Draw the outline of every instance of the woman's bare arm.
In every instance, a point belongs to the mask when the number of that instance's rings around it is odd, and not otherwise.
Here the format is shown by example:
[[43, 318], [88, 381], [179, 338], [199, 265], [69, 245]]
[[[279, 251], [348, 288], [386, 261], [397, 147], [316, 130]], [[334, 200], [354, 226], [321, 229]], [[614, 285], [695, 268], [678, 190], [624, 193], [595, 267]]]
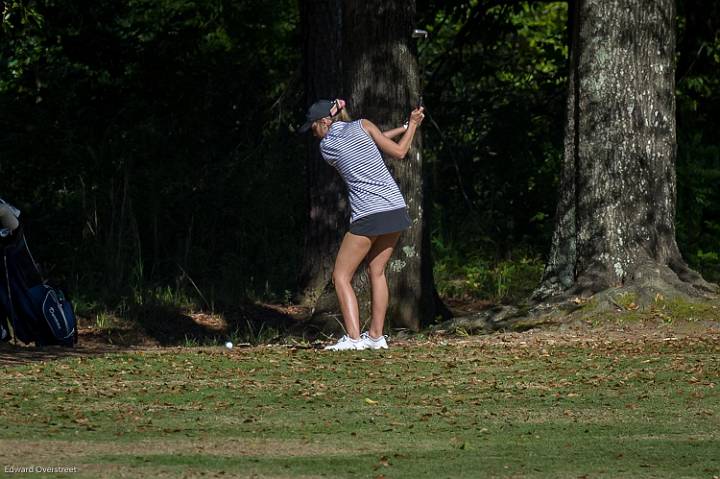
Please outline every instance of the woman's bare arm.
[[421, 107], [412, 112], [407, 130], [405, 130], [403, 135], [397, 143], [386, 136], [380, 131], [378, 127], [368, 120], [362, 119], [362, 125], [382, 152], [392, 157], [399, 159], [403, 159], [409, 150], [416, 130], [424, 118]]
[[403, 125], [403, 127], [399, 127], [389, 130], [382, 132], [383, 135], [388, 138], [393, 139], [398, 136], [402, 134], [406, 131], [406, 129]]

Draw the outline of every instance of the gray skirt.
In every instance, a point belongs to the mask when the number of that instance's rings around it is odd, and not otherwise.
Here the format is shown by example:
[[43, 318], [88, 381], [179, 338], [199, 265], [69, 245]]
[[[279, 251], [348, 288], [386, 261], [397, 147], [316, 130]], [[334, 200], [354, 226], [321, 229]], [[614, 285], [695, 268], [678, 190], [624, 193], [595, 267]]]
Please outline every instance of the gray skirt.
[[410, 227], [411, 223], [407, 210], [404, 206], [403, 208], [371, 214], [358, 219], [350, 224], [349, 230], [352, 234], [366, 236], [375, 236], [402, 231]]

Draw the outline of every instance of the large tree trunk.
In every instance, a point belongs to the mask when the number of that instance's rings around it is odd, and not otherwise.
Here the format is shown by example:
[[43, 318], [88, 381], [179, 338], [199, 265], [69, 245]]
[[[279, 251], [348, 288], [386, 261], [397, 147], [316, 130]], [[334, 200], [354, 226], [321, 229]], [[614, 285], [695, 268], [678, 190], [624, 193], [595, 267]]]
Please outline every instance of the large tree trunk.
[[572, 37], [564, 160], [555, 229], [550, 255], [541, 287], [536, 292], [536, 299], [574, 295], [589, 296], [612, 287], [630, 286], [647, 298], [661, 294], [679, 293], [698, 296], [718, 289], [687, 267], [679, 252], [675, 237], [675, 163], [676, 153], [674, 81], [675, 11], [673, 0], [580, 0], [572, 3]]
[[[298, 301], [303, 304], [313, 306], [331, 281], [334, 259], [334, 255], [347, 228], [349, 212], [344, 185], [337, 172], [321, 158], [317, 140], [308, 135], [308, 151], [306, 157], [307, 199], [309, 219], [305, 233], [304, 256], [299, 276]], [[306, 107], [319, 99], [330, 99], [342, 97], [342, 0], [302, 0], [300, 4], [301, 23], [302, 27]]]
[[[414, 27], [415, 1], [348, 0], [344, 14], [345, 24], [344, 61], [345, 82], [350, 102], [357, 117], [367, 118], [374, 122], [383, 130], [401, 125], [406, 119], [412, 106], [417, 103], [419, 85], [418, 68], [410, 35]], [[414, 224], [402, 234], [395, 253], [389, 262], [386, 274], [390, 290], [391, 303], [388, 309], [388, 317], [391, 326], [416, 329], [434, 317], [432, 271], [423, 267], [423, 262], [429, 260], [430, 253], [423, 241], [427, 219], [423, 214], [423, 183], [421, 149], [421, 135], [417, 133], [413, 146], [404, 160], [386, 159], [386, 163], [396, 179], [409, 207], [409, 214]], [[369, 296], [369, 291], [364, 291], [364, 296]]]
[[[367, 118], [383, 129], [399, 126], [406, 120], [413, 104], [417, 103], [419, 81], [413, 41], [411, 35], [414, 25], [415, 1], [400, 2], [347, 0], [342, 3], [342, 16], [335, 25], [342, 25], [342, 46], [337, 48], [338, 43], [306, 43], [306, 56], [321, 55], [322, 66], [342, 55], [343, 95], [354, 118]], [[446, 313], [434, 292], [428, 235], [426, 229], [427, 217], [423, 213], [423, 169], [421, 153], [421, 139], [419, 133], [405, 160], [386, 159], [386, 163], [396, 179], [408, 205], [413, 225], [403, 234], [385, 272], [391, 294], [387, 317], [388, 327], [416, 330], [433, 319], [437, 311]], [[323, 262], [334, 258], [338, 246], [326, 239], [318, 242], [309, 235], [306, 249], [315, 249], [314, 253], [306, 254], [306, 263], [313, 260], [317, 265], [306, 265], [306, 271], [316, 267], [314, 286], [320, 297], [312, 298], [316, 318], [332, 317], [341, 322], [341, 316], [330, 278], [332, 264]], [[310, 227], [334, 233], [345, 233], [347, 224], [345, 213], [340, 217], [337, 211], [345, 208], [345, 193], [338, 196], [333, 188], [327, 202], [311, 204], [311, 223], [321, 223]], [[358, 296], [362, 322], [370, 317], [370, 287], [364, 264], [356, 274], [353, 285]], [[309, 178], [310, 190], [316, 188], [315, 179]], [[319, 88], [309, 85], [310, 96], [316, 98], [310, 90], [317, 92]], [[339, 238], [323, 232], [323, 238]], [[313, 151], [310, 161], [318, 161]], [[334, 182], [340, 179], [334, 171]]]

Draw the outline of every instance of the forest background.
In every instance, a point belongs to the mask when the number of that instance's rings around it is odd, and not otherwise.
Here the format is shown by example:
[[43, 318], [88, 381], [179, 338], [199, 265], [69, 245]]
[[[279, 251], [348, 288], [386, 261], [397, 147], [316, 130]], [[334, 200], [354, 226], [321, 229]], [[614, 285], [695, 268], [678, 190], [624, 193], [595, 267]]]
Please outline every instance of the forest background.
[[[4, 2], [0, 55], [0, 196], [21, 208], [31, 247], [49, 276], [69, 290], [82, 316], [111, 311], [122, 317], [139, 305], [158, 302], [194, 309], [218, 310], [253, 301], [292, 303], [302, 265], [309, 189], [305, 168], [308, 138], [296, 133], [306, 107], [299, 8], [295, 1], [102, 0], [73, 2], [46, 0]], [[553, 229], [561, 162], [568, 65], [567, 2], [523, 1], [417, 1], [417, 26], [431, 33], [418, 47], [425, 101], [436, 125], [423, 124], [423, 153], [431, 202], [430, 225], [436, 287], [445, 300], [512, 302], [525, 298], [539, 282]], [[720, 282], [720, 114], [720, 5], [681, 0], [677, 4], [677, 238], [685, 260], [709, 281]]]

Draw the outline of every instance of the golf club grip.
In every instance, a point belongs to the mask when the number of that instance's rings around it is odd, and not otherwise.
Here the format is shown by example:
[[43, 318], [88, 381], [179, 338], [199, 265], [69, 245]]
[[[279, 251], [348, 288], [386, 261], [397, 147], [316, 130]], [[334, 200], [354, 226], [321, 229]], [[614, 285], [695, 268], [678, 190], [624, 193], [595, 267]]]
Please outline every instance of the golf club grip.
[[423, 96], [421, 95], [420, 94], [418, 101], [417, 108], [420, 108], [424, 106]]

